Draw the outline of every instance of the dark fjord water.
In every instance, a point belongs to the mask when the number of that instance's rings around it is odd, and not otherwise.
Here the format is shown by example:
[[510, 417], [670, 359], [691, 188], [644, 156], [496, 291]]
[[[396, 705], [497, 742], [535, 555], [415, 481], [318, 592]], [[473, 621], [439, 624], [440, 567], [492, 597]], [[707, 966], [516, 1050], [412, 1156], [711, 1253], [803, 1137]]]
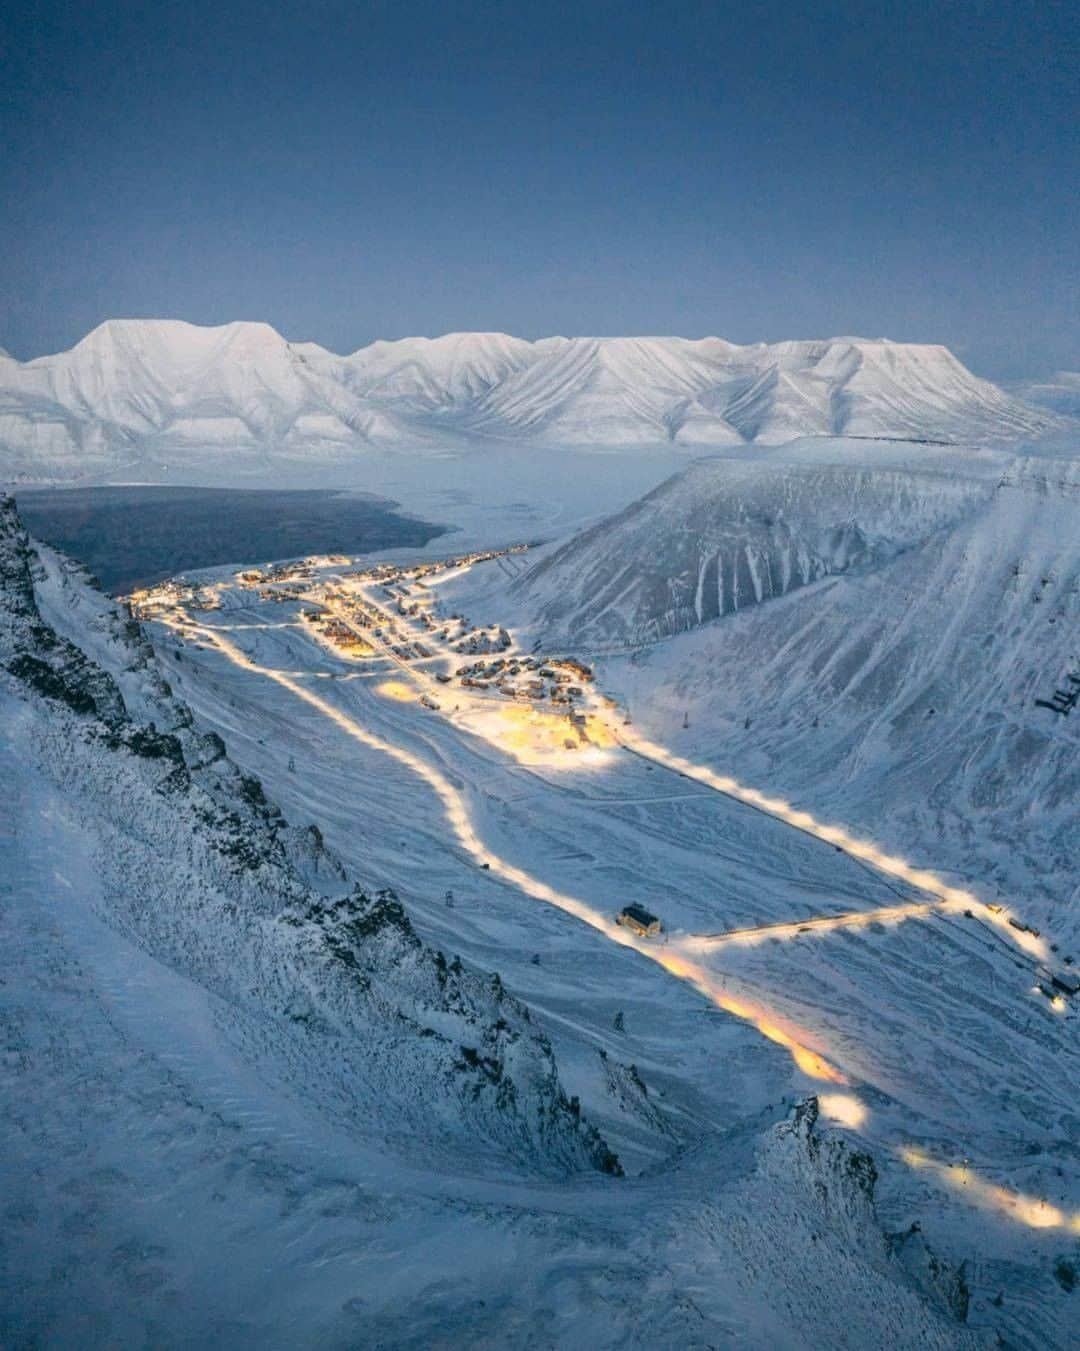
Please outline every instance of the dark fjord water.
[[393, 502], [364, 494], [325, 490], [239, 490], [210, 488], [128, 486], [19, 491], [17, 506], [30, 533], [84, 563], [112, 594], [155, 583], [184, 571], [234, 563], [255, 563], [325, 552], [360, 553], [404, 547], [420, 547], [449, 529], [397, 513]]

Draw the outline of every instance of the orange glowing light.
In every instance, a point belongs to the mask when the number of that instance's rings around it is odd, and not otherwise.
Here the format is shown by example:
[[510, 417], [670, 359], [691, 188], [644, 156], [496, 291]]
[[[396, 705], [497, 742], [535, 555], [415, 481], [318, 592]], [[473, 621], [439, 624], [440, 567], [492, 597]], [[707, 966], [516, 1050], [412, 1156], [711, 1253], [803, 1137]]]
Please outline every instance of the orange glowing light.
[[968, 1164], [950, 1164], [933, 1159], [923, 1150], [913, 1146], [903, 1146], [896, 1152], [908, 1166], [929, 1172], [952, 1189], [962, 1192], [967, 1199], [980, 1208], [995, 1210], [1007, 1217], [1034, 1229], [1059, 1229], [1080, 1234], [1080, 1213], [1068, 1214], [1046, 1200], [1022, 1194], [979, 1178]]
[[852, 1129], [858, 1129], [864, 1125], [869, 1114], [865, 1105], [852, 1095], [839, 1093], [818, 1094], [819, 1109], [826, 1118]]
[[[787, 1049], [802, 1072], [824, 1082], [845, 1086], [847, 1078], [821, 1055], [804, 1044], [802, 1031], [786, 1028], [772, 1014], [730, 994], [701, 967], [666, 948], [634, 937], [584, 901], [560, 892], [485, 849], [470, 820], [463, 798], [446, 777], [416, 754], [382, 740], [282, 671], [257, 665], [216, 629], [196, 630], [234, 664], [270, 679], [322, 714], [352, 738], [397, 760], [425, 780], [438, 797], [462, 849], [525, 893], [563, 909], [624, 946], [629, 946], [693, 987], [717, 1007], [755, 1026], [763, 1036]], [[1042, 945], [1036, 936], [1009, 926], [1006, 911], [991, 911], [966, 891], [945, 886], [934, 874], [918, 870], [835, 827], [821, 825], [807, 812], [795, 810], [782, 800], [768, 798], [632, 735], [622, 738], [648, 756], [729, 795], [758, 806], [802, 830], [868, 860], [885, 873], [900, 877], [953, 907], [977, 907], [1015, 941], [1033, 951]], [[938, 1163], [916, 1146], [904, 1146], [897, 1152], [909, 1167], [928, 1170], [980, 1206], [991, 1207], [1035, 1229], [1061, 1228], [1080, 1235], [1080, 1214], [1068, 1215], [1048, 1202], [1016, 1193], [977, 1178], [968, 1167]], [[826, 1117], [857, 1129], [866, 1120], [866, 1108], [851, 1094], [827, 1093], [818, 1098]], [[415, 693], [400, 681], [386, 681], [378, 689], [389, 698], [414, 699]], [[889, 918], [898, 919], [931, 908], [911, 906], [889, 907]]]
[[376, 688], [376, 692], [387, 698], [400, 702], [414, 702], [418, 697], [414, 690], [402, 682], [395, 680], [387, 680], [380, 683]]

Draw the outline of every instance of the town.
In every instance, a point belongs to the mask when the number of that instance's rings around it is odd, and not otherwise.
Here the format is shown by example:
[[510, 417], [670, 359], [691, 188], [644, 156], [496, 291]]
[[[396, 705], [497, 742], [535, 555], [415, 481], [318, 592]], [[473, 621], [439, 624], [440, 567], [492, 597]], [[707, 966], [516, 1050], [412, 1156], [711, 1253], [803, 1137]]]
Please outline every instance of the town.
[[298, 620], [316, 640], [347, 661], [390, 661], [406, 668], [425, 687], [418, 700], [431, 710], [440, 708], [436, 687], [451, 687], [475, 697], [510, 700], [564, 716], [569, 734], [562, 743], [567, 750], [586, 740], [587, 720], [578, 708], [594, 678], [591, 667], [572, 656], [519, 652], [508, 630], [499, 623], [475, 623], [459, 612], [442, 614], [436, 599], [437, 582], [474, 565], [527, 552], [528, 544], [516, 544], [507, 548], [466, 553], [443, 560], [409, 564], [382, 563], [356, 569], [344, 555], [314, 556], [239, 570], [230, 581], [188, 581], [181, 577], [128, 595], [129, 612], [138, 619], [181, 618], [183, 611], [218, 610], [229, 587], [253, 593], [257, 602], [294, 603]]

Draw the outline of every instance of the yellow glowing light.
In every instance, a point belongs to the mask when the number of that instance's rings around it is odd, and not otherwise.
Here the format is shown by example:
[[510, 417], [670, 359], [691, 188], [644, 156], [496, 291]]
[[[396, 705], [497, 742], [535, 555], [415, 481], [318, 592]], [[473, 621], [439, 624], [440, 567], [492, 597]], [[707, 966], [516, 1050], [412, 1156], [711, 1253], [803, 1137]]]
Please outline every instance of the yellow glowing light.
[[[796, 809], [782, 799], [768, 797], [757, 790], [688, 760], [624, 727], [618, 732], [618, 741], [642, 756], [737, 800], [755, 807], [818, 839], [831, 844], [889, 876], [897, 878], [930, 895], [951, 908], [970, 909], [986, 922], [993, 923], [1019, 947], [1035, 956], [1046, 958], [1049, 946], [1041, 937], [1009, 923], [1010, 914], [1002, 909], [993, 911], [969, 892], [946, 884], [932, 872], [914, 867], [905, 860], [881, 851], [870, 841], [857, 839], [841, 827], [821, 823], [805, 810]], [[927, 913], [910, 909], [907, 914]]]
[[[349, 736], [397, 760], [425, 780], [438, 797], [462, 849], [528, 895], [554, 905], [657, 963], [678, 979], [685, 981], [719, 1008], [754, 1025], [762, 1035], [787, 1049], [800, 1069], [809, 1076], [839, 1085], [849, 1082], [841, 1072], [803, 1042], [807, 1035], [798, 1028], [788, 1029], [773, 1013], [730, 995], [706, 970], [662, 945], [640, 940], [579, 899], [559, 892], [485, 849], [469, 818], [462, 796], [440, 772], [411, 752], [381, 740], [332, 705], [299, 684], [288, 673], [257, 665], [216, 629], [198, 629], [200, 636], [212, 642], [227, 659], [244, 669], [264, 675], [331, 720]], [[648, 757], [737, 799], [756, 805], [799, 829], [834, 844], [934, 896], [950, 908], [977, 908], [980, 915], [1002, 928], [1018, 945], [1039, 953], [1046, 946], [1036, 936], [1008, 925], [1009, 914], [1000, 908], [992, 911], [968, 892], [945, 886], [934, 874], [912, 868], [905, 861], [880, 852], [866, 841], [857, 841], [840, 828], [821, 825], [811, 815], [689, 762], [635, 735], [618, 737], [603, 723], [596, 728], [595, 742], [601, 744], [601, 725], [610, 739], [604, 746], [623, 741]], [[1033, 1228], [1063, 1228], [1080, 1235], [1080, 1214], [1067, 1215], [1047, 1202], [1018, 1194], [975, 1177], [969, 1168], [937, 1163], [915, 1146], [904, 1146], [897, 1152], [909, 1167], [929, 1170], [981, 1206], [992, 1207]], [[866, 1108], [850, 1094], [826, 1093], [818, 1099], [826, 1116], [856, 1130], [867, 1118]], [[875, 918], [898, 920], [934, 907], [911, 904], [853, 916], [824, 917], [811, 923], [834, 927], [844, 922], [869, 922]], [[378, 688], [388, 697], [413, 699], [416, 694], [400, 681], [388, 681]], [[534, 726], [537, 715], [535, 710], [523, 710], [525, 723]], [[682, 940], [684, 947], [700, 946], [702, 940]], [[568, 726], [561, 717], [555, 720], [562, 731]], [[520, 724], [523, 719], [512, 715], [508, 724]], [[586, 732], [594, 740], [590, 717]]]
[[589, 741], [594, 745], [601, 748], [610, 748], [617, 745], [617, 741], [610, 727], [601, 719], [593, 715], [587, 717], [585, 730]]
[[864, 1125], [868, 1116], [868, 1111], [864, 1104], [852, 1095], [836, 1093], [818, 1094], [818, 1102], [820, 1110], [825, 1117], [852, 1129], [857, 1129]]
[[1025, 1195], [979, 1178], [968, 1164], [949, 1164], [933, 1159], [922, 1150], [912, 1146], [903, 1146], [896, 1151], [907, 1166], [928, 1171], [952, 1189], [962, 1191], [966, 1198], [981, 1208], [994, 1210], [1033, 1229], [1058, 1229], [1080, 1233], [1080, 1213], [1069, 1214], [1045, 1200]]
[[206, 628], [202, 632], [235, 666], [264, 675], [321, 713], [354, 739], [397, 760], [426, 781], [439, 798], [460, 845], [480, 863], [486, 863], [490, 872], [507, 880], [527, 894], [551, 904], [580, 919], [622, 945], [631, 947], [689, 984], [718, 1007], [756, 1026], [765, 1036], [788, 1049], [799, 1068], [810, 1077], [845, 1085], [846, 1077], [816, 1052], [803, 1045], [793, 1030], [789, 1033], [765, 1010], [732, 998], [704, 969], [656, 944], [638, 939], [607, 916], [577, 898], [558, 891], [486, 849], [470, 821], [463, 798], [446, 777], [413, 752], [382, 740], [330, 703], [303, 686], [285, 672], [257, 665], [218, 630]]
[[538, 708], [533, 704], [486, 697], [469, 698], [469, 694], [454, 692], [459, 702], [458, 726], [486, 740], [522, 763], [577, 770], [596, 768], [607, 761], [610, 748], [615, 744], [605, 724], [590, 718], [581, 730], [565, 714]]
[[401, 702], [414, 702], [418, 697], [415, 691], [402, 682], [394, 680], [387, 680], [380, 683], [376, 688], [376, 692], [387, 698]]
[[888, 906], [866, 911], [850, 911], [830, 916], [814, 916], [791, 922], [768, 923], [745, 929], [733, 930], [716, 934], [694, 935], [682, 940], [687, 947], [695, 951], [713, 950], [729, 945], [752, 946], [772, 940], [790, 940], [802, 937], [805, 933], [830, 932], [841, 928], [862, 927], [875, 923], [888, 924], [926, 915], [934, 910], [945, 910], [951, 908], [944, 903], [913, 902], [908, 904]]

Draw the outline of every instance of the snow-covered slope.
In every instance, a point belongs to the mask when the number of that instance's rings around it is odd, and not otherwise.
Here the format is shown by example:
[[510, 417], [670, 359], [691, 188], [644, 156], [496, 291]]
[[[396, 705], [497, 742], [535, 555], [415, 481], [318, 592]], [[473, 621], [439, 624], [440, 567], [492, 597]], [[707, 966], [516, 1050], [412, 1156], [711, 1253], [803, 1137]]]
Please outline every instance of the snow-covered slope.
[[925, 450], [905, 467], [897, 446], [879, 469], [847, 444], [838, 464], [788, 448], [759, 464], [696, 463], [627, 510], [554, 550], [509, 587], [509, 596], [536, 637], [609, 655], [603, 678], [630, 702], [636, 722], [754, 783], [763, 783], [824, 817], [848, 820], [904, 852], [926, 850], [928, 840], [966, 876], [994, 880], [1004, 898], [1023, 895], [1032, 915], [1080, 939], [1074, 863], [1075, 805], [1080, 793], [1075, 720], [1039, 706], [1077, 670], [1080, 605], [1080, 459], [983, 456], [960, 462], [955, 452]]
[[0, 476], [9, 481], [81, 477], [211, 456], [352, 459], [374, 446], [472, 443], [494, 439], [572, 446], [678, 445], [693, 448], [786, 441], [796, 436], [839, 434], [961, 441], [1039, 437], [1057, 425], [1057, 418], [975, 377], [943, 347], [848, 338], [739, 347], [717, 338], [548, 338], [532, 343], [498, 333], [468, 333], [376, 343], [341, 357], [310, 343], [289, 343], [265, 323], [238, 323], [207, 329], [179, 321], [117, 320], [102, 324], [68, 352], [22, 363], [0, 355]]
[[0, 659], [5, 694], [24, 700], [18, 742], [34, 768], [51, 776], [101, 841], [96, 867], [105, 885], [104, 895], [74, 898], [149, 953], [209, 991], [228, 1011], [241, 1057], [266, 1072], [290, 1071], [336, 1120], [409, 1156], [419, 1150], [476, 1161], [487, 1153], [527, 1168], [619, 1170], [618, 1162], [561, 1091], [550, 1047], [497, 978], [471, 972], [422, 944], [392, 892], [371, 896], [351, 885], [314, 830], [295, 830], [268, 801], [258, 781], [239, 772], [216, 735], [200, 735], [186, 706], [175, 698], [138, 627], [48, 550], [33, 556], [10, 499], [0, 499]]
[[958, 477], [935, 470], [873, 467], [858, 443], [838, 447], [841, 463], [699, 460], [620, 513], [572, 539], [538, 563], [515, 589], [551, 640], [600, 648], [638, 643], [673, 634], [784, 595], [830, 575], [879, 566], [975, 508], [993, 489], [995, 480], [973, 473]]
[[[0, 1243], [0, 1339], [8, 1346], [223, 1345], [240, 1348], [503, 1345], [626, 1347], [882, 1345], [936, 1351], [982, 1344], [967, 1328], [963, 1272], [930, 1254], [919, 1266], [898, 1250], [874, 1204], [875, 1164], [819, 1119], [814, 1099], [761, 1116], [749, 1133], [733, 1102], [718, 1122], [702, 1113], [712, 1139], [651, 1178], [618, 1179], [613, 1157], [561, 1086], [550, 1047], [530, 1014], [495, 978], [448, 958], [420, 939], [396, 899], [353, 888], [317, 830], [292, 828], [169, 687], [143, 632], [63, 557], [28, 542], [8, 501], [0, 503], [0, 761], [8, 809], [0, 819], [0, 925], [4, 946], [4, 1054], [0, 1061], [0, 1185], [6, 1208]], [[637, 1131], [674, 1150], [662, 1109], [639, 1110]], [[634, 1066], [610, 1065], [608, 1083], [645, 1095]], [[192, 682], [232, 706], [220, 679]], [[587, 1041], [575, 1018], [565, 1018], [563, 1036]], [[788, 1059], [767, 1041], [758, 1053]], [[280, 735], [281, 718], [257, 729]], [[739, 1081], [738, 1056], [723, 1071]]]

